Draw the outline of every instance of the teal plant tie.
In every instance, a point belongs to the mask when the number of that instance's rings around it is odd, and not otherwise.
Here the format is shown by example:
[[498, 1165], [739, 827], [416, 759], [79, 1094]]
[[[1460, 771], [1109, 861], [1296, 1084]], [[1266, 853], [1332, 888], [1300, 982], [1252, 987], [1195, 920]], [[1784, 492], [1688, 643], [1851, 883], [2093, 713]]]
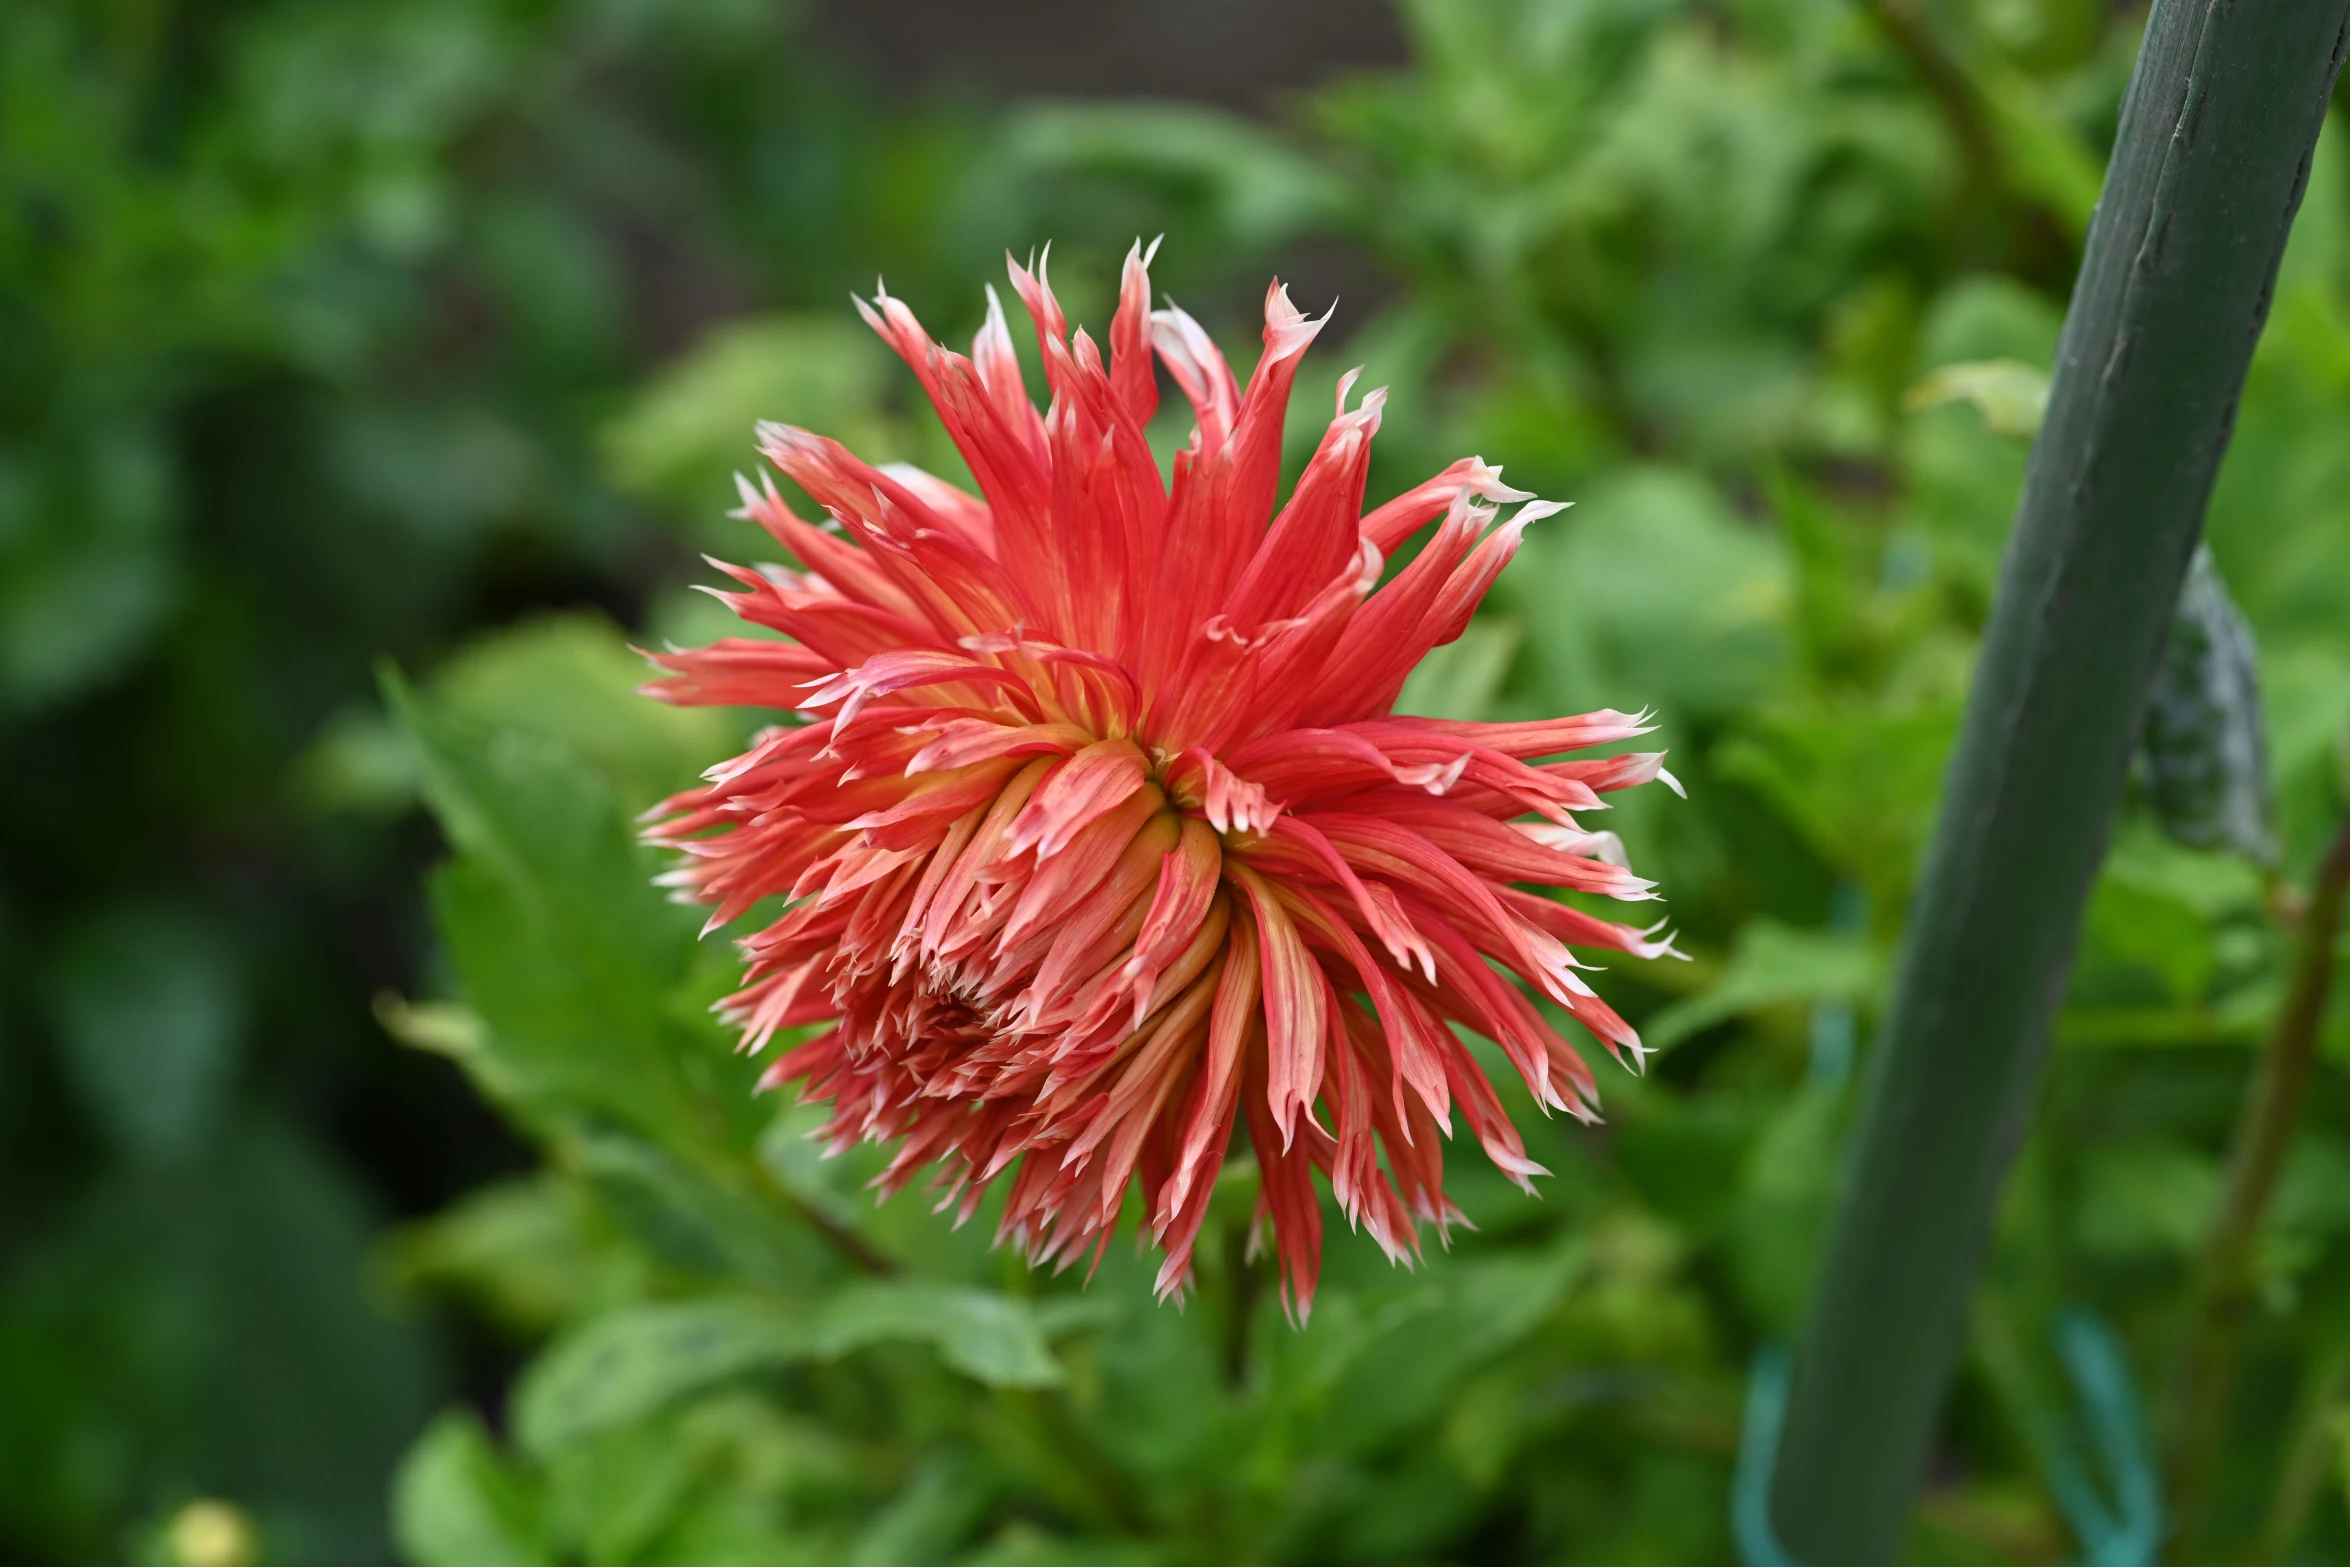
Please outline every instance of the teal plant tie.
[[[2080, 1416], [2057, 1429], [2046, 1458], [2048, 1485], [2085, 1553], [2081, 1567], [2153, 1567], [2162, 1536], [2162, 1511], [2144, 1424], [2119, 1344], [2110, 1327], [2085, 1310], [2065, 1311], [2055, 1331], [2059, 1352], [2080, 1404]], [[2092, 1477], [2087, 1459], [2093, 1459], [2105, 1489]]]
[[[2145, 1427], [2119, 1343], [2108, 1324], [2078, 1307], [2063, 1312], [2055, 1328], [2056, 1347], [2079, 1407], [2079, 1414], [2061, 1419], [2034, 1411], [2048, 1487], [2083, 1553], [2076, 1567], [2154, 1567], [2162, 1535], [2162, 1512]], [[1783, 1346], [1765, 1343], [1752, 1362], [1731, 1498], [1732, 1533], [1743, 1567], [1804, 1567], [1779, 1541], [1770, 1514], [1770, 1492], [1788, 1391], [1789, 1359]], [[1809, 1081], [1815, 1088], [1840, 1089], [1850, 1079], [1857, 1045], [1857, 1011], [1847, 999], [1815, 1003], [1810, 1015]], [[1839, 935], [1857, 935], [1866, 929], [1866, 893], [1849, 880], [1835, 887], [1828, 927]]]
[[[2059, 1354], [2081, 1407], [2077, 1419], [2043, 1422], [2052, 1437], [2045, 1447], [2048, 1486], [2084, 1554], [2075, 1567], [2153, 1567], [2162, 1535], [2162, 1512], [2143, 1421], [2120, 1347], [2110, 1327], [2086, 1310], [2072, 1309], [2062, 1315], [2055, 1334]], [[1743, 1567], [1803, 1567], [1778, 1541], [1770, 1515], [1770, 1490], [1787, 1395], [1788, 1363], [1784, 1348], [1770, 1343], [1757, 1350], [1751, 1370], [1731, 1498], [1732, 1533]]]
[[[1849, 1081], [1857, 1052], [1857, 1013], [1853, 1002], [1842, 998], [1817, 1002], [1810, 1010], [1808, 1077], [1813, 1086], [1837, 1090]], [[1867, 902], [1865, 892], [1857, 883], [1846, 881], [1837, 884], [1830, 901], [1828, 929], [1837, 936], [1858, 937], [1867, 931]]]
[[1847, 1000], [1820, 1002], [1811, 1009], [1808, 1076], [1812, 1084], [1833, 1089], [1841, 1086], [1848, 1080], [1856, 1050], [1857, 1022], [1853, 1005]]
[[1732, 1489], [1732, 1533], [1743, 1567], [1802, 1567], [1779, 1543], [1769, 1514], [1771, 1482], [1786, 1399], [1788, 1371], [1786, 1350], [1776, 1344], [1767, 1344], [1757, 1350], [1752, 1365]]
[[[1744, 1567], [1803, 1567], [1778, 1541], [1769, 1515], [1769, 1496], [1787, 1390], [1788, 1356], [1782, 1346], [1768, 1343], [1756, 1351], [1750, 1374], [1741, 1440], [1733, 1479], [1732, 1518], [1734, 1539]], [[1857, 1053], [1858, 1013], [1850, 999], [1819, 1000], [1810, 1010], [1807, 1078], [1811, 1090], [1834, 1094], [1849, 1083]], [[1856, 882], [1838, 882], [1831, 896], [1827, 928], [1836, 935], [1857, 936], [1866, 930], [1866, 894]]]

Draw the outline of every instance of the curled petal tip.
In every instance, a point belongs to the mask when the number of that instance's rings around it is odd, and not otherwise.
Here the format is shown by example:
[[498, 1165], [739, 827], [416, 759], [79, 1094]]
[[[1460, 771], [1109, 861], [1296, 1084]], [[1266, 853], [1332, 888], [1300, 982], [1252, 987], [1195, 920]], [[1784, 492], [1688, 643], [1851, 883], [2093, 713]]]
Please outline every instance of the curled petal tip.
[[1343, 418], [1347, 413], [1346, 402], [1352, 388], [1363, 373], [1365, 366], [1357, 365], [1342, 373], [1337, 383], [1335, 399], [1335, 417]]
[[1464, 486], [1464, 491], [1497, 503], [1529, 502], [1536, 499], [1534, 492], [1518, 490], [1504, 483], [1501, 477], [1503, 469], [1500, 465], [1486, 465], [1480, 457], [1471, 459], [1471, 470]]

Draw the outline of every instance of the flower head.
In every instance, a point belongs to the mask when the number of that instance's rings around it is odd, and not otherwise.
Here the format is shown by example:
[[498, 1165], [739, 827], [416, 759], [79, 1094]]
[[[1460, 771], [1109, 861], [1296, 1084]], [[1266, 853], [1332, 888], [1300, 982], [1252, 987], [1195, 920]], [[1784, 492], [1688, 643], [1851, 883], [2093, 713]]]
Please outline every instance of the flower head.
[[[1106, 1244], [1130, 1188], [1163, 1255], [1159, 1291], [1181, 1293], [1220, 1165], [1245, 1121], [1292, 1313], [1310, 1308], [1320, 1252], [1319, 1170], [1344, 1213], [1398, 1260], [1415, 1255], [1419, 1221], [1452, 1222], [1440, 1157], [1456, 1110], [1496, 1164], [1522, 1185], [1540, 1172], [1455, 1025], [1494, 1040], [1543, 1106], [1588, 1119], [1597, 1105], [1591, 1070], [1508, 973], [1637, 1063], [1638, 1037], [1580, 978], [1574, 946], [1656, 955], [1670, 946], [1519, 885], [1646, 899], [1610, 836], [1577, 825], [1607, 792], [1664, 776], [1656, 754], [1550, 760], [1645, 732], [1641, 720], [1612, 710], [1549, 721], [1481, 724], [1391, 715], [1404, 679], [1430, 648], [1457, 638], [1531, 522], [1553, 511], [1472, 457], [1365, 514], [1362, 497], [1383, 391], [1339, 410], [1286, 502], [1276, 507], [1282, 422], [1300, 357], [1321, 326], [1269, 291], [1262, 358], [1244, 389], [1196, 321], [1149, 305], [1147, 255], [1129, 254], [1107, 352], [1067, 325], [1041, 270], [1010, 269], [1035, 325], [1052, 401], [1033, 407], [996, 296], [968, 359], [934, 342], [886, 292], [859, 308], [917, 374], [977, 482], [977, 496], [909, 467], [874, 467], [810, 431], [763, 425], [762, 449], [838, 526], [798, 518], [773, 487], [743, 487], [744, 508], [798, 564], [730, 572], [736, 613], [791, 640], [736, 639], [656, 656], [665, 700], [781, 708], [799, 715], [659, 808], [649, 836], [685, 856], [668, 881], [724, 925], [771, 896], [789, 900], [779, 918], [742, 941], [747, 979], [723, 1007], [755, 1052], [786, 1030], [810, 1030], [762, 1078], [830, 1104], [829, 1140], [895, 1142], [885, 1192], [929, 1166], [964, 1218], [993, 1182], [1008, 1185], [1000, 1231], [1033, 1259], [1065, 1264]], [[1193, 406], [1197, 427], [1164, 479], [1145, 441], [1162, 366]], [[1386, 557], [1431, 527], [1412, 561], [1383, 580]]]

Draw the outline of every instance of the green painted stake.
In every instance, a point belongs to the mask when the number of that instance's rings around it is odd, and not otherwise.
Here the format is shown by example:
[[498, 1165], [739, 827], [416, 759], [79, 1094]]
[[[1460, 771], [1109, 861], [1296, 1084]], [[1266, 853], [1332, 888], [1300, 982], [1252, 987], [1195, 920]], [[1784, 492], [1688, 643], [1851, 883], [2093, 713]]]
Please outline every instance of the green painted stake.
[[2350, 27], [2350, 0], [2156, 0], [2061, 343], [2048, 413], [2033, 455], [1858, 1128], [1810, 1317], [1797, 1351], [1770, 1502], [1779, 1540], [1804, 1567], [1887, 1567], [1895, 1558], [1961, 1331], [1997, 1188], [2030, 1108], [2046, 1038], [2123, 783], [2143, 701], [2195, 541]]

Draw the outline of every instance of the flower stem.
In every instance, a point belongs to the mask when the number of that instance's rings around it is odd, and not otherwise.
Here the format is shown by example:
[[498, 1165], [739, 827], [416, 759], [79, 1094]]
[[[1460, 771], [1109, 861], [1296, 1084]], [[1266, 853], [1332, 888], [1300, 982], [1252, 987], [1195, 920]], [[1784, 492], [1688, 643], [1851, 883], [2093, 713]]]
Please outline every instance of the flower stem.
[[2201, 1258], [2188, 1334], [2172, 1374], [2165, 1425], [2164, 1473], [2174, 1524], [2166, 1559], [2183, 1564], [2192, 1557], [2202, 1532], [2212, 1463], [2226, 1423], [2244, 1328], [2256, 1303], [2255, 1253], [2261, 1226], [2294, 1133], [2313, 1068], [2335, 966], [2335, 951], [2346, 894], [2350, 894], [2350, 818], [2346, 821], [2320, 865], [2302, 917], [2290, 986], [2239, 1112], [2224, 1194]]
[[747, 1161], [754, 1185], [764, 1200], [788, 1211], [807, 1224], [819, 1239], [851, 1268], [869, 1277], [884, 1278], [896, 1275], [899, 1265], [854, 1231], [793, 1192], [757, 1158]]
[[1247, 1223], [1227, 1226], [1224, 1240], [1223, 1259], [1227, 1292], [1227, 1318], [1223, 1325], [1222, 1359], [1227, 1385], [1237, 1393], [1246, 1389], [1249, 1370], [1249, 1347], [1256, 1307], [1272, 1269], [1266, 1258], [1250, 1256]]
[[1770, 1506], [1781, 1542], [1808, 1567], [1885, 1567], [1896, 1555], [1961, 1332], [1997, 1189], [2028, 1112], [2089, 892], [2122, 791], [2142, 706], [2193, 549], [2350, 28], [2350, 0], [2155, 0], [2061, 341], [2046, 421], [2034, 449], [1926, 865], [1793, 1374]]
[[2271, 1563], [2285, 1561], [2296, 1546], [2325, 1487], [2342, 1429], [2342, 1396], [2350, 1381], [2350, 1342], [2336, 1338], [2303, 1374], [2303, 1384], [2264, 1521], [2250, 1548], [2237, 1556], [2254, 1562]]

